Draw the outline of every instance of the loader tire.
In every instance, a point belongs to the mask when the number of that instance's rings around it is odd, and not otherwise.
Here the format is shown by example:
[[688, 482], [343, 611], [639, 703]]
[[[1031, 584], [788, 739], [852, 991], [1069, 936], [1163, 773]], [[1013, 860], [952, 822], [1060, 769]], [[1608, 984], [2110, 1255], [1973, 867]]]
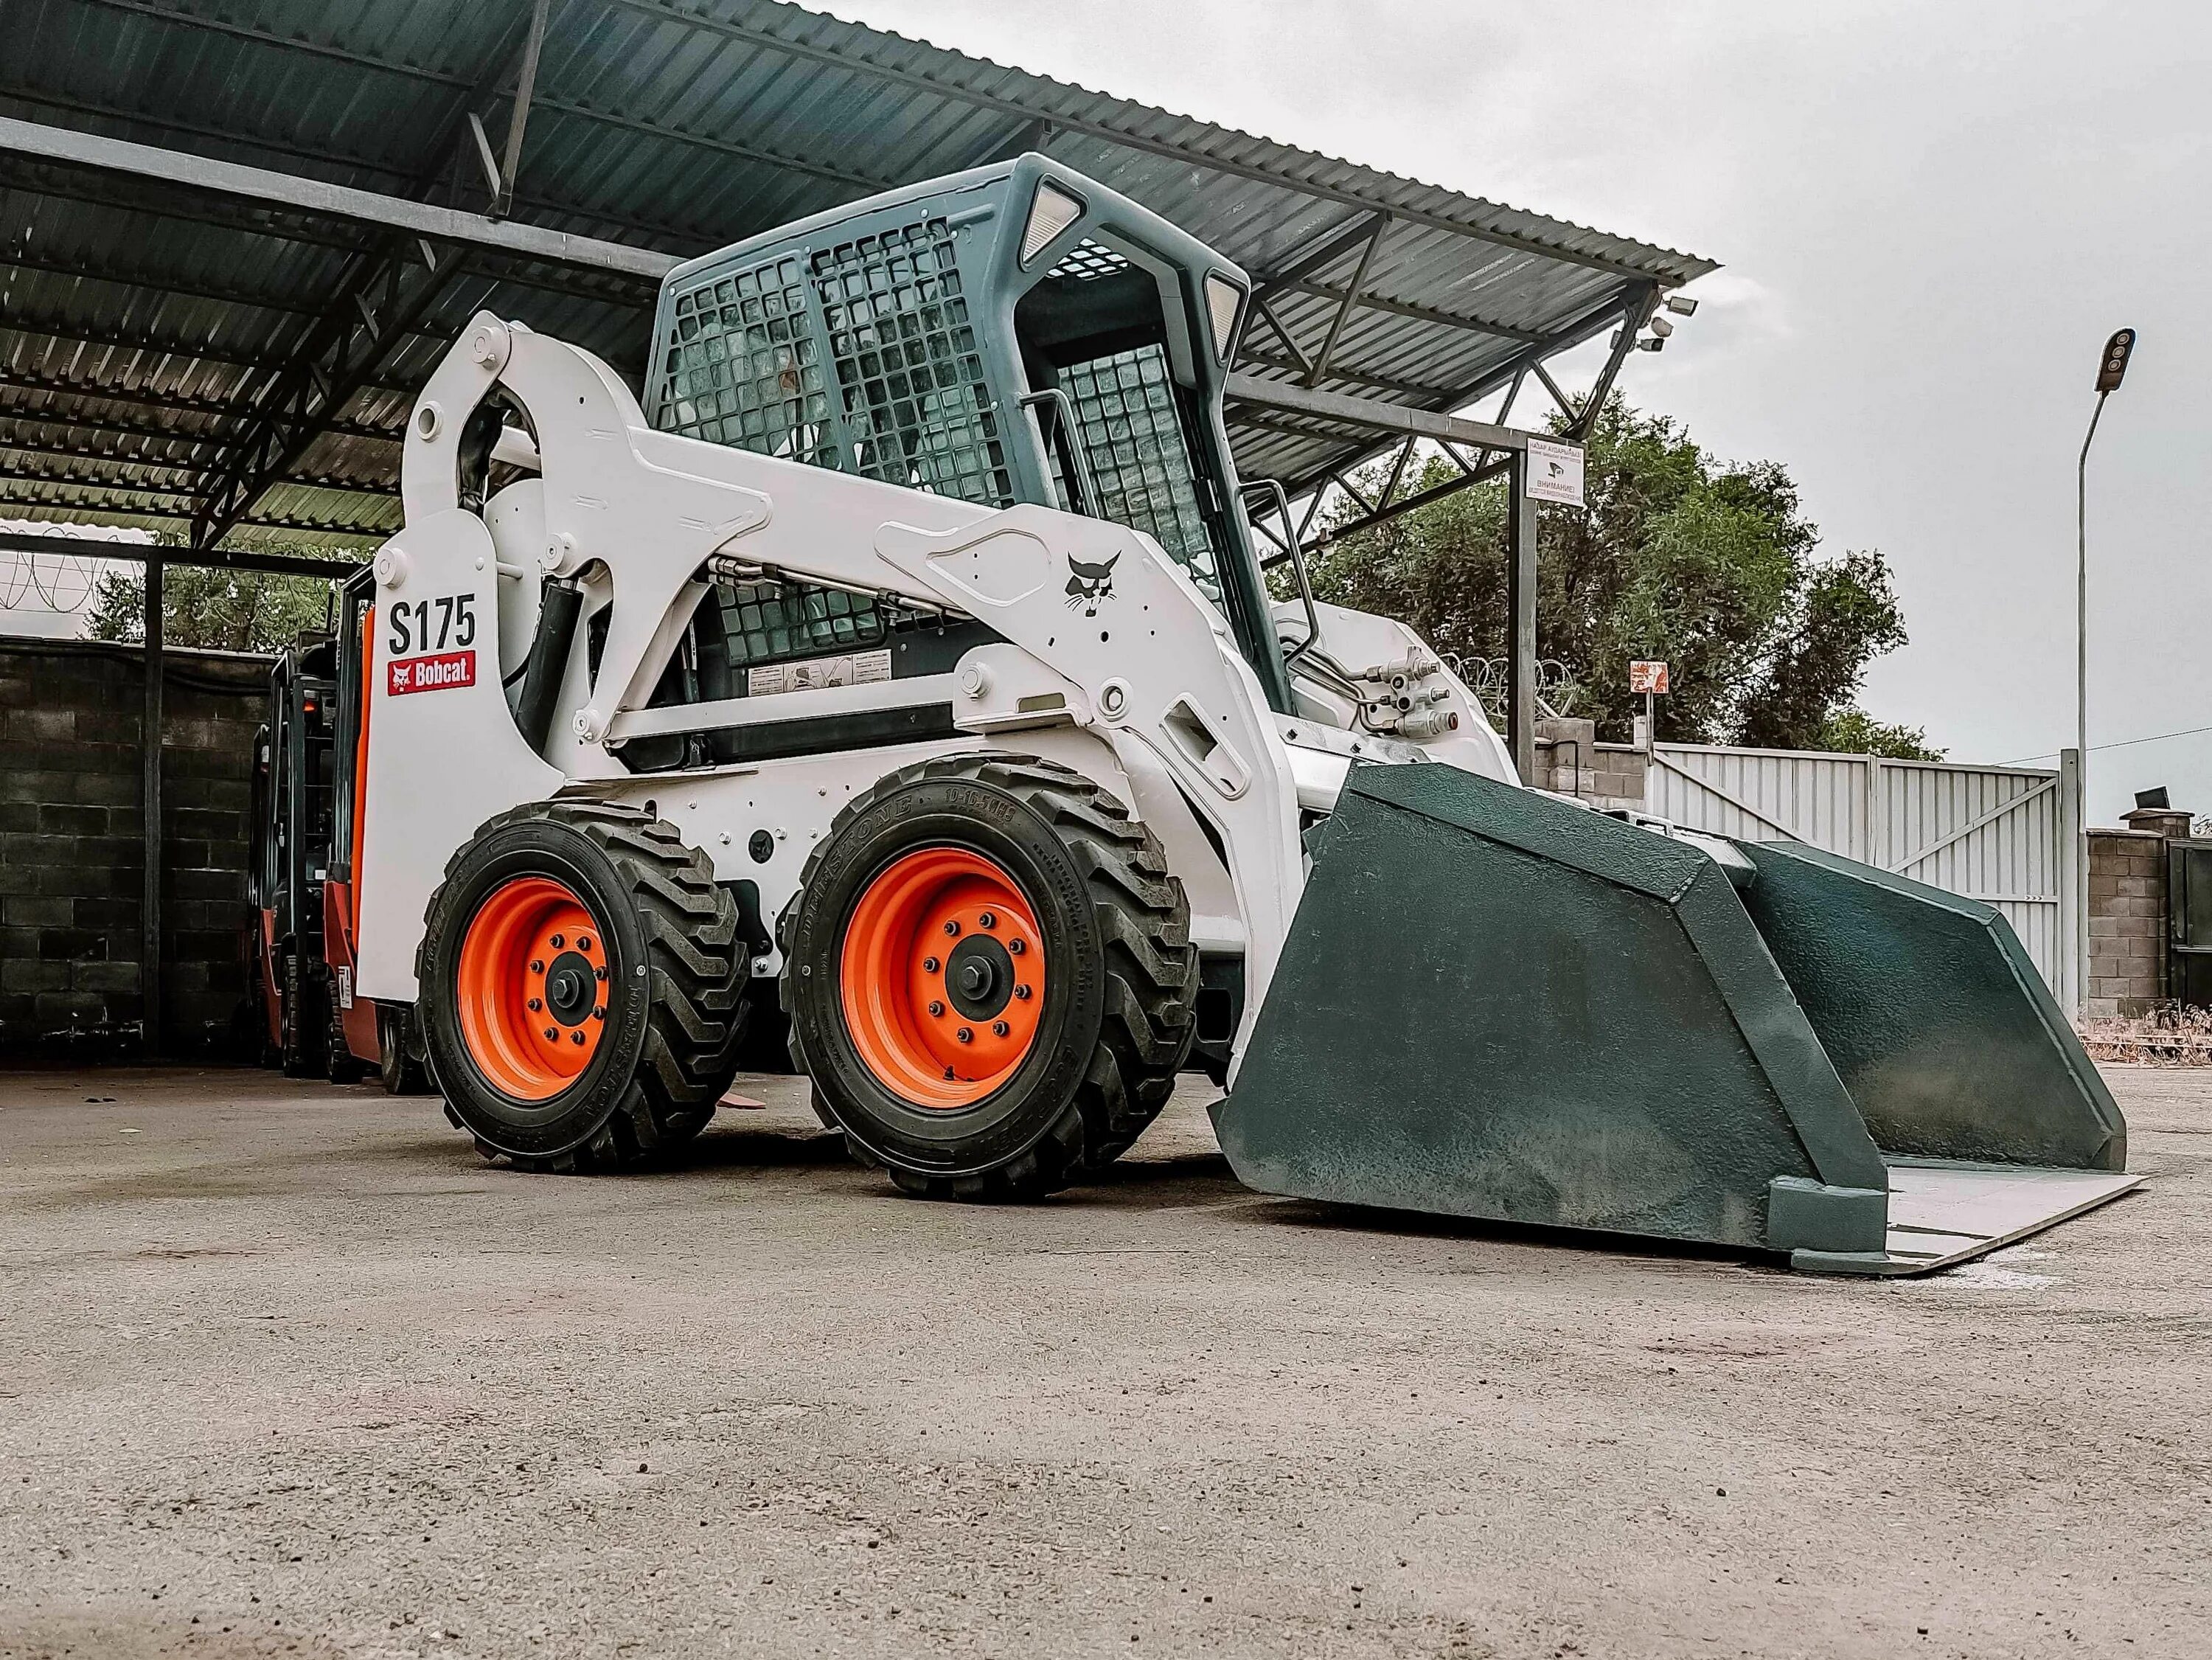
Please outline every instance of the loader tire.
[[319, 985], [297, 952], [283, 956], [280, 982], [280, 1069], [286, 1078], [316, 1079], [324, 1074], [328, 1033], [328, 1020], [322, 1012]]
[[426, 1063], [419, 1053], [420, 1037], [412, 1006], [379, 1004], [377, 1016], [380, 1046], [379, 1077], [386, 1093], [397, 1096], [417, 1096], [431, 1093], [434, 1086]]
[[588, 802], [532, 802], [493, 818], [453, 858], [429, 903], [417, 959], [418, 1011], [428, 1060], [453, 1120], [487, 1156], [506, 1155], [519, 1169], [567, 1172], [631, 1165], [689, 1140], [707, 1124], [736, 1069], [750, 963], [733, 902], [704, 853], [687, 846], [674, 826], [629, 806]]
[[891, 774], [846, 806], [806, 864], [799, 892], [781, 919], [782, 1005], [790, 1018], [793, 1054], [856, 1159], [885, 1168], [901, 1190], [920, 1196], [969, 1200], [1033, 1199], [1060, 1189], [1118, 1157], [1165, 1104], [1191, 1043], [1199, 971], [1185, 895], [1153, 836], [1112, 794], [1072, 769], [1039, 759], [1001, 754], [939, 757]]

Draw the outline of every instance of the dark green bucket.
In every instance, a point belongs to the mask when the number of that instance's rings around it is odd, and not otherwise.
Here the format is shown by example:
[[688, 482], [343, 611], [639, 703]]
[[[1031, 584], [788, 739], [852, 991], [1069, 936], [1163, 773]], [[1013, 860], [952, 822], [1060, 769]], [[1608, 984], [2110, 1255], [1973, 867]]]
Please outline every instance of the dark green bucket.
[[1795, 845], [1699, 845], [1440, 765], [1356, 767], [1316, 850], [1315, 867], [1231, 1091], [1215, 1109], [1217, 1132], [1238, 1178], [1260, 1190], [1323, 1201], [1792, 1252], [1802, 1265], [1896, 1273], [1891, 1201], [1896, 1157], [2101, 1171], [2124, 1167], [2119, 1111], [2000, 915], [1981, 905]]

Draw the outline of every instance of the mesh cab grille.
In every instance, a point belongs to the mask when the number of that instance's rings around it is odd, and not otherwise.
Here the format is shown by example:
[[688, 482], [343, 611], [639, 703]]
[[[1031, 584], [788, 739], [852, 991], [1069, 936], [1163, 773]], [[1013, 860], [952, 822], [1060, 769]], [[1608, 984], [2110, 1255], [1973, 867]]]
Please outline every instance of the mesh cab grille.
[[787, 256], [730, 275], [678, 296], [655, 403], [662, 430], [817, 465], [836, 465], [836, 438], [829, 422], [828, 394], [798, 258]]
[[1098, 515], [1152, 535], [1209, 597], [1219, 604], [1221, 589], [1215, 552], [1199, 499], [1194, 471], [1164, 349], [1153, 344], [1072, 366], [1061, 372], [1061, 385], [1073, 403], [1089, 465], [1099, 493]]
[[837, 244], [812, 255], [812, 275], [829, 335], [843, 417], [853, 443], [853, 470], [879, 479], [994, 507], [1011, 506], [1015, 497], [997, 412], [992, 402], [956, 260], [952, 232], [940, 218]]
[[1059, 260], [1048, 274], [1048, 280], [1093, 280], [1131, 269], [1131, 262], [1123, 255], [1086, 237]]
[[867, 648], [882, 643], [889, 631], [883, 607], [874, 599], [799, 583], [717, 584], [713, 595], [720, 610], [731, 666], [741, 668], [823, 654]]

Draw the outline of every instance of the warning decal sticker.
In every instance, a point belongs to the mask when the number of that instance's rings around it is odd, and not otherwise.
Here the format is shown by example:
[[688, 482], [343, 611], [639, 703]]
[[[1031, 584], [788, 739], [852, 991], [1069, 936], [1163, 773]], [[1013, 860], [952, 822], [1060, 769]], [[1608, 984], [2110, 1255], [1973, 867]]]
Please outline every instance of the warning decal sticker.
[[785, 692], [878, 683], [891, 678], [891, 653], [884, 649], [750, 667], [747, 689], [748, 696], [779, 695]]

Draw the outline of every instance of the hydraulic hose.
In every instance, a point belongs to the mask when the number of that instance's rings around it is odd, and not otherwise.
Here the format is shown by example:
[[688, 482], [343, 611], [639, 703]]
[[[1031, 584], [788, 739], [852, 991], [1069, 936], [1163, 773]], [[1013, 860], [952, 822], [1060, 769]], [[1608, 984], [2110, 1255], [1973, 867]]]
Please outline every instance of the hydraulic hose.
[[514, 714], [518, 727], [532, 751], [541, 753], [549, 734], [583, 604], [582, 588], [575, 583], [555, 580], [547, 581], [542, 588], [537, 625], [526, 664], [522, 690]]

